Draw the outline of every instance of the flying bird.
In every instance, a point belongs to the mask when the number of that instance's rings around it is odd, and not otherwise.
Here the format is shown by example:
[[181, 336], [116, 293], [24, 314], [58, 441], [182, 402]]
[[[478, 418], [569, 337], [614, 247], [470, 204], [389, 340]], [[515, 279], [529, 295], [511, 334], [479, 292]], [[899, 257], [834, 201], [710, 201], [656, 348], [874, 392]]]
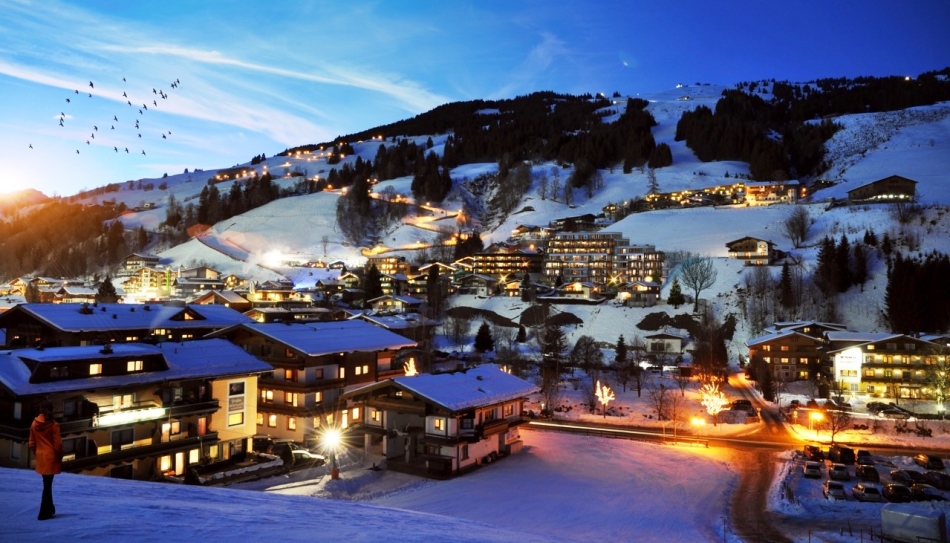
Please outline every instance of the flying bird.
[[63, 127], [64, 125], [63, 121], [64, 120], [60, 119], [59, 126]]
[[141, 153], [142, 155], [146, 155], [145, 151], [143, 149]]
[[94, 130], [97, 131], [98, 131], [98, 129], [96, 125], [94, 125]]
[[88, 96], [90, 99], [92, 97], [91, 93], [89, 93]]
[[91, 80], [89, 83], [89, 87], [92, 88], [94, 88], [93, 82]]
[[60, 115], [62, 117], [66, 116], [65, 115], [62, 111]]
[[129, 151], [127, 147], [126, 146], [125, 151], [128, 155]]
[[142, 110], [140, 109], [139, 108], [139, 113], [142, 114], [143, 114]]
[[132, 105], [130, 101], [127, 101], [127, 104], [131, 107]]
[[153, 106], [157, 107], [157, 103], [154, 99], [153, 102]]
[[153, 94], [157, 94], [157, 92], [155, 88], [153, 88]]
[[124, 76], [122, 79], [123, 82], [126, 82], [126, 78]]
[[176, 85], [180, 84], [180, 80], [176, 78]]
[[76, 151], [76, 154], [80, 154], [78, 148]]
[[141, 134], [138, 134], [138, 137], [141, 138]]
[[127, 95], [124, 91], [123, 93], [123, 97], [127, 97]]
[[33, 148], [32, 144], [29, 144], [29, 148], [32, 149], [33, 149]]
[[86, 144], [89, 145], [90, 145], [90, 144], [89, 140], [86, 140]]
[[167, 139], [165, 135], [163, 133], [162, 137], [163, 139]]
[[91, 136], [92, 140], [93, 139], [95, 138], [94, 133], [92, 133]]
[[79, 89], [75, 90], [75, 94], [78, 94], [78, 90]]
[[143, 104], [143, 107], [146, 111], [147, 109], [147, 105], [145, 104]]
[[111, 129], [114, 130], [114, 126], [115, 125], [111, 126]]
[[117, 147], [114, 147], [114, 150], [117, 154], [118, 149], [117, 151]]
[[114, 121], [118, 122], [117, 116], [114, 116]]
[[69, 103], [70, 103], [70, 99], [68, 98], [66, 98], [66, 102]]

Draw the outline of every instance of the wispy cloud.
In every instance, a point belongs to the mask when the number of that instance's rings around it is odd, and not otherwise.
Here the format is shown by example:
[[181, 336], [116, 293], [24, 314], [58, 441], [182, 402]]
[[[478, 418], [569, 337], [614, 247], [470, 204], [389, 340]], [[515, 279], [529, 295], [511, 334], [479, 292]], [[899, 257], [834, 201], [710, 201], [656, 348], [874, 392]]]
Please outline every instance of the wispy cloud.
[[527, 56], [518, 67], [513, 70], [509, 79], [508, 83], [493, 93], [492, 96], [498, 98], [506, 98], [522, 90], [538, 90], [537, 81], [559, 58], [571, 54], [565, 42], [552, 33], [548, 32], [540, 32], [541, 41], [531, 49]]

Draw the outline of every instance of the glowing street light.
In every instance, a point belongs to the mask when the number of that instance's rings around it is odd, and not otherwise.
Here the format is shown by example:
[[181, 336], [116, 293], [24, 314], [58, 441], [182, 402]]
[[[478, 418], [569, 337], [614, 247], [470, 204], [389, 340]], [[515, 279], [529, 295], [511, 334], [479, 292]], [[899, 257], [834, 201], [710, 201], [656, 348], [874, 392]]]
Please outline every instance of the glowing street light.
[[810, 415], [809, 419], [810, 421], [810, 429], [814, 430], [816, 426], [820, 425], [820, 421], [823, 420], [823, 414], [818, 411], [813, 411]]
[[341, 444], [342, 438], [340, 430], [335, 428], [326, 430], [323, 434], [322, 442], [325, 450], [328, 454], [330, 461], [331, 479], [334, 480], [339, 479], [339, 469], [337, 463], [337, 451]]

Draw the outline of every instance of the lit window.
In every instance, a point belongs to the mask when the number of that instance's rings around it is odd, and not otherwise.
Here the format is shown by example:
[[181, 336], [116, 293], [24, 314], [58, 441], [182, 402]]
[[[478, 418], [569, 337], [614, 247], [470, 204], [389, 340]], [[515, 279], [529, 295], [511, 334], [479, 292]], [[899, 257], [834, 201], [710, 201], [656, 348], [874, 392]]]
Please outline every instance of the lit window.
[[257, 418], [256, 423], [260, 426], [264, 424], [264, 417], [263, 413], [259, 412], [258, 411], [256, 418]]
[[345, 368], [341, 367], [340, 366], [338, 373], [338, 379], [345, 379]]
[[323, 401], [323, 395], [321, 391], [319, 391], [314, 393], [314, 399], [315, 403], [319, 403]]
[[297, 407], [298, 403], [297, 402], [298, 395], [296, 393], [286, 392], [285, 394], [284, 403], [292, 406]]
[[359, 407], [355, 407], [352, 411], [352, 418], [355, 422], [356, 421], [360, 420], [360, 409]]
[[287, 429], [292, 431], [297, 429], [296, 428], [296, 417], [288, 417], [287, 420]]
[[369, 374], [369, 366], [367, 365], [363, 365], [362, 368], [363, 374]]
[[229, 413], [228, 417], [228, 426], [230, 427], [244, 425], [244, 412]]
[[275, 414], [271, 414], [269, 415], [268, 416], [268, 426], [274, 428], [277, 426], [277, 415]]
[[360, 376], [358, 375], [362, 375], [362, 367], [360, 366], [356, 366], [355, 371], [355, 375]]
[[441, 418], [438, 418], [434, 419], [433, 423], [435, 430], [442, 431], [446, 430], [445, 429], [445, 420]]
[[195, 464], [199, 462], [200, 458], [200, 450], [198, 449], [193, 449], [189, 451], [189, 464]]
[[274, 391], [270, 389], [260, 389], [261, 397], [261, 401], [264, 403], [272, 403], [274, 399]]
[[321, 419], [318, 417], [314, 417], [313, 420], [313, 427], [315, 428], [319, 428], [321, 425]]
[[143, 360], [131, 360], [127, 362], [127, 372], [135, 372], [143, 370]]
[[98, 363], [92, 363], [94, 364], [90, 364], [89, 375], [100, 375], [102, 372], [102, 364]]
[[161, 472], [168, 472], [171, 468], [171, 455], [168, 455], [160, 457], [159, 462]]
[[181, 424], [180, 420], [173, 420], [170, 424], [170, 435], [177, 435], [181, 434]]

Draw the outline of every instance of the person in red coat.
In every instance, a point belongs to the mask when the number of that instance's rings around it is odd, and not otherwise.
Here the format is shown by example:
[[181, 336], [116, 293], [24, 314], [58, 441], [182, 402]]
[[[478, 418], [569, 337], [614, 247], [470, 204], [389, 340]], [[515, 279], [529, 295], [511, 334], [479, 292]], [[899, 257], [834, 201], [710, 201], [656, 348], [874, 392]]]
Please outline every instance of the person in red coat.
[[55, 517], [55, 507], [53, 503], [52, 486], [54, 475], [61, 473], [63, 453], [62, 441], [59, 424], [53, 419], [53, 405], [51, 401], [45, 399], [40, 405], [40, 413], [33, 421], [30, 429], [29, 448], [35, 458], [35, 471], [42, 475], [43, 483], [42, 500], [38, 520], [45, 520]]

